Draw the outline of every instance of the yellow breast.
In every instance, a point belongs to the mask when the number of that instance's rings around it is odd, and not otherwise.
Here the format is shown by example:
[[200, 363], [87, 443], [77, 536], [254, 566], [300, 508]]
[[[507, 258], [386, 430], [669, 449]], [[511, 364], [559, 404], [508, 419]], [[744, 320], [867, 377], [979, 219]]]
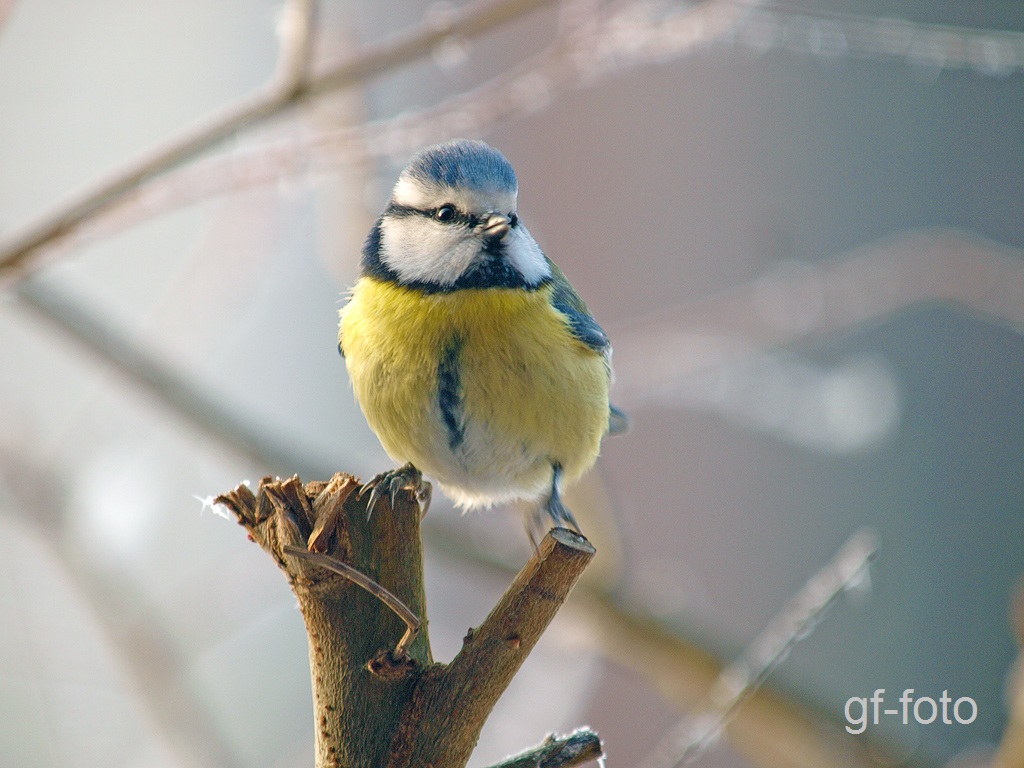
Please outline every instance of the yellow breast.
[[341, 317], [340, 339], [356, 396], [368, 421], [391, 456], [399, 462], [411, 461], [427, 474], [436, 478], [457, 501], [469, 505], [539, 495], [550, 483], [552, 462], [561, 463], [566, 481], [574, 480], [595, 462], [608, 421], [608, 376], [602, 356], [573, 337], [565, 317], [550, 305], [550, 286], [533, 291], [495, 288], [459, 290], [447, 293], [427, 294], [365, 276], [359, 280]]

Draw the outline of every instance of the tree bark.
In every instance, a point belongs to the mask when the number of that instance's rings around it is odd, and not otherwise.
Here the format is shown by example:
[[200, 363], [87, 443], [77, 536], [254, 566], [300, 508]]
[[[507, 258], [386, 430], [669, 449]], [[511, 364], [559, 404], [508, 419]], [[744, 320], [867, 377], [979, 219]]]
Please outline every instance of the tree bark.
[[[328, 482], [301, 483], [296, 476], [284, 481], [264, 478], [255, 494], [244, 484], [216, 499], [231, 509], [255, 541], [272, 556], [285, 573], [297, 597], [307, 627], [314, 701], [317, 768], [424, 768], [462, 768], [467, 763], [488, 715], [596, 552], [585, 538], [562, 528], [551, 531], [481, 626], [468, 632], [462, 649], [448, 665], [433, 662], [427, 629], [419, 506], [416, 493], [421, 478], [407, 467], [381, 481], [400, 491], [383, 494], [368, 517], [369, 493], [361, 494], [356, 478], [338, 473]], [[403, 655], [394, 652], [407, 628], [397, 614], [366, 589], [311, 560], [289, 554], [285, 548], [298, 546], [318, 552], [352, 567], [395, 596], [419, 618], [421, 630]]]

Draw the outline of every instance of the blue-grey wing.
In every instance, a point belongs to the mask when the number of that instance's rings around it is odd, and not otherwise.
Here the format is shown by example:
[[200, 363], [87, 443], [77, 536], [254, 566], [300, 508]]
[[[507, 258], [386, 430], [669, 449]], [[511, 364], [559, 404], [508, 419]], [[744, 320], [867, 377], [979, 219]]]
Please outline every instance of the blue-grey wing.
[[607, 357], [611, 349], [610, 341], [600, 325], [588, 314], [579, 311], [567, 303], [561, 303], [556, 299], [552, 304], [557, 310], [566, 316], [571, 331], [574, 337], [595, 351]]
[[[574, 337], [596, 352], [602, 355], [610, 378], [612, 374], [611, 361], [612, 348], [608, 336], [590, 313], [586, 305], [569, 283], [562, 272], [550, 261], [554, 288], [552, 296], [552, 306], [566, 317], [571, 331]], [[608, 434], [619, 434], [627, 432], [630, 427], [630, 419], [626, 413], [614, 405], [610, 405], [609, 416]]]
[[608, 358], [610, 354], [611, 346], [607, 335], [590, 313], [586, 305], [556, 266], [550, 262], [552, 269], [553, 288], [552, 299], [552, 306], [566, 317], [573, 336], [592, 349]]

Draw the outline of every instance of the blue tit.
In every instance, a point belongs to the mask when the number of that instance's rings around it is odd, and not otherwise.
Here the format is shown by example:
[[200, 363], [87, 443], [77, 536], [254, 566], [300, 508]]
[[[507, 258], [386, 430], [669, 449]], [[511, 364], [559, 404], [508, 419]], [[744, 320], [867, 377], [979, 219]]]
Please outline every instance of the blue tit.
[[539, 501], [527, 531], [538, 531], [545, 510], [555, 525], [580, 529], [561, 499], [562, 484], [576, 480], [596, 462], [604, 434], [625, 428], [625, 414], [609, 405], [611, 350], [610, 341], [559, 268], [542, 251], [517, 215], [517, 175], [502, 153], [479, 141], [455, 140], [421, 150], [400, 174], [388, 203], [365, 242], [361, 274], [340, 314], [339, 343], [360, 408], [388, 454], [399, 463], [411, 463], [464, 509], [514, 500]]

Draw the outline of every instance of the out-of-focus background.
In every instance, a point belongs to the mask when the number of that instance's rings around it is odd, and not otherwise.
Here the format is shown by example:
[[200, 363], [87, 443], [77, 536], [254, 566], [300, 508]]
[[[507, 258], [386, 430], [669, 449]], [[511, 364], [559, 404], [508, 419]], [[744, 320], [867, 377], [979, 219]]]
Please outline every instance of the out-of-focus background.
[[[453, 33], [412, 62], [313, 99], [232, 137], [53, 243], [26, 275], [5, 272], [0, 325], [0, 766], [308, 767], [313, 741], [305, 632], [291, 592], [269, 559], [205, 502], [244, 479], [298, 472], [308, 481], [342, 469], [368, 477], [390, 465], [355, 405], [335, 346], [336, 312], [357, 275], [360, 244], [408, 155], [420, 145], [459, 135], [479, 136], [505, 152], [519, 174], [521, 218], [586, 299], [616, 345], [616, 401], [634, 416], [632, 433], [607, 441], [598, 468], [571, 501], [600, 549], [591, 588], [730, 661], [857, 529], [870, 525], [881, 544], [870, 587], [840, 599], [772, 675], [772, 689], [841, 735], [845, 701], [884, 688], [891, 708], [899, 695], [973, 697], [979, 714], [971, 724], [870, 723], [841, 764], [982, 765], [1003, 734], [1015, 646], [1008, 616], [1024, 552], [1024, 214], [1024, 6], [1014, 2], [944, 3], [921, 0], [736, 4], [546, 2], [482, 35]], [[0, 8], [0, 236], [8, 238], [90, 185], [269, 82], [278, 57], [281, 1], [8, 0]], [[557, 619], [489, 721], [472, 765], [479, 766], [587, 722], [602, 734], [612, 766], [636, 765], [682, 715], [658, 670], [645, 669], [578, 607]], [[460, 517], [439, 494], [430, 513], [427, 584], [435, 657], [449, 659], [503, 591], [510, 575], [489, 561], [519, 563], [530, 555], [517, 515], [504, 509]], [[394, 36], [445, 28], [476, 4], [324, 0], [318, 7], [312, 73], [323, 73]], [[781, 765], [726, 738], [699, 758], [703, 766]]]

